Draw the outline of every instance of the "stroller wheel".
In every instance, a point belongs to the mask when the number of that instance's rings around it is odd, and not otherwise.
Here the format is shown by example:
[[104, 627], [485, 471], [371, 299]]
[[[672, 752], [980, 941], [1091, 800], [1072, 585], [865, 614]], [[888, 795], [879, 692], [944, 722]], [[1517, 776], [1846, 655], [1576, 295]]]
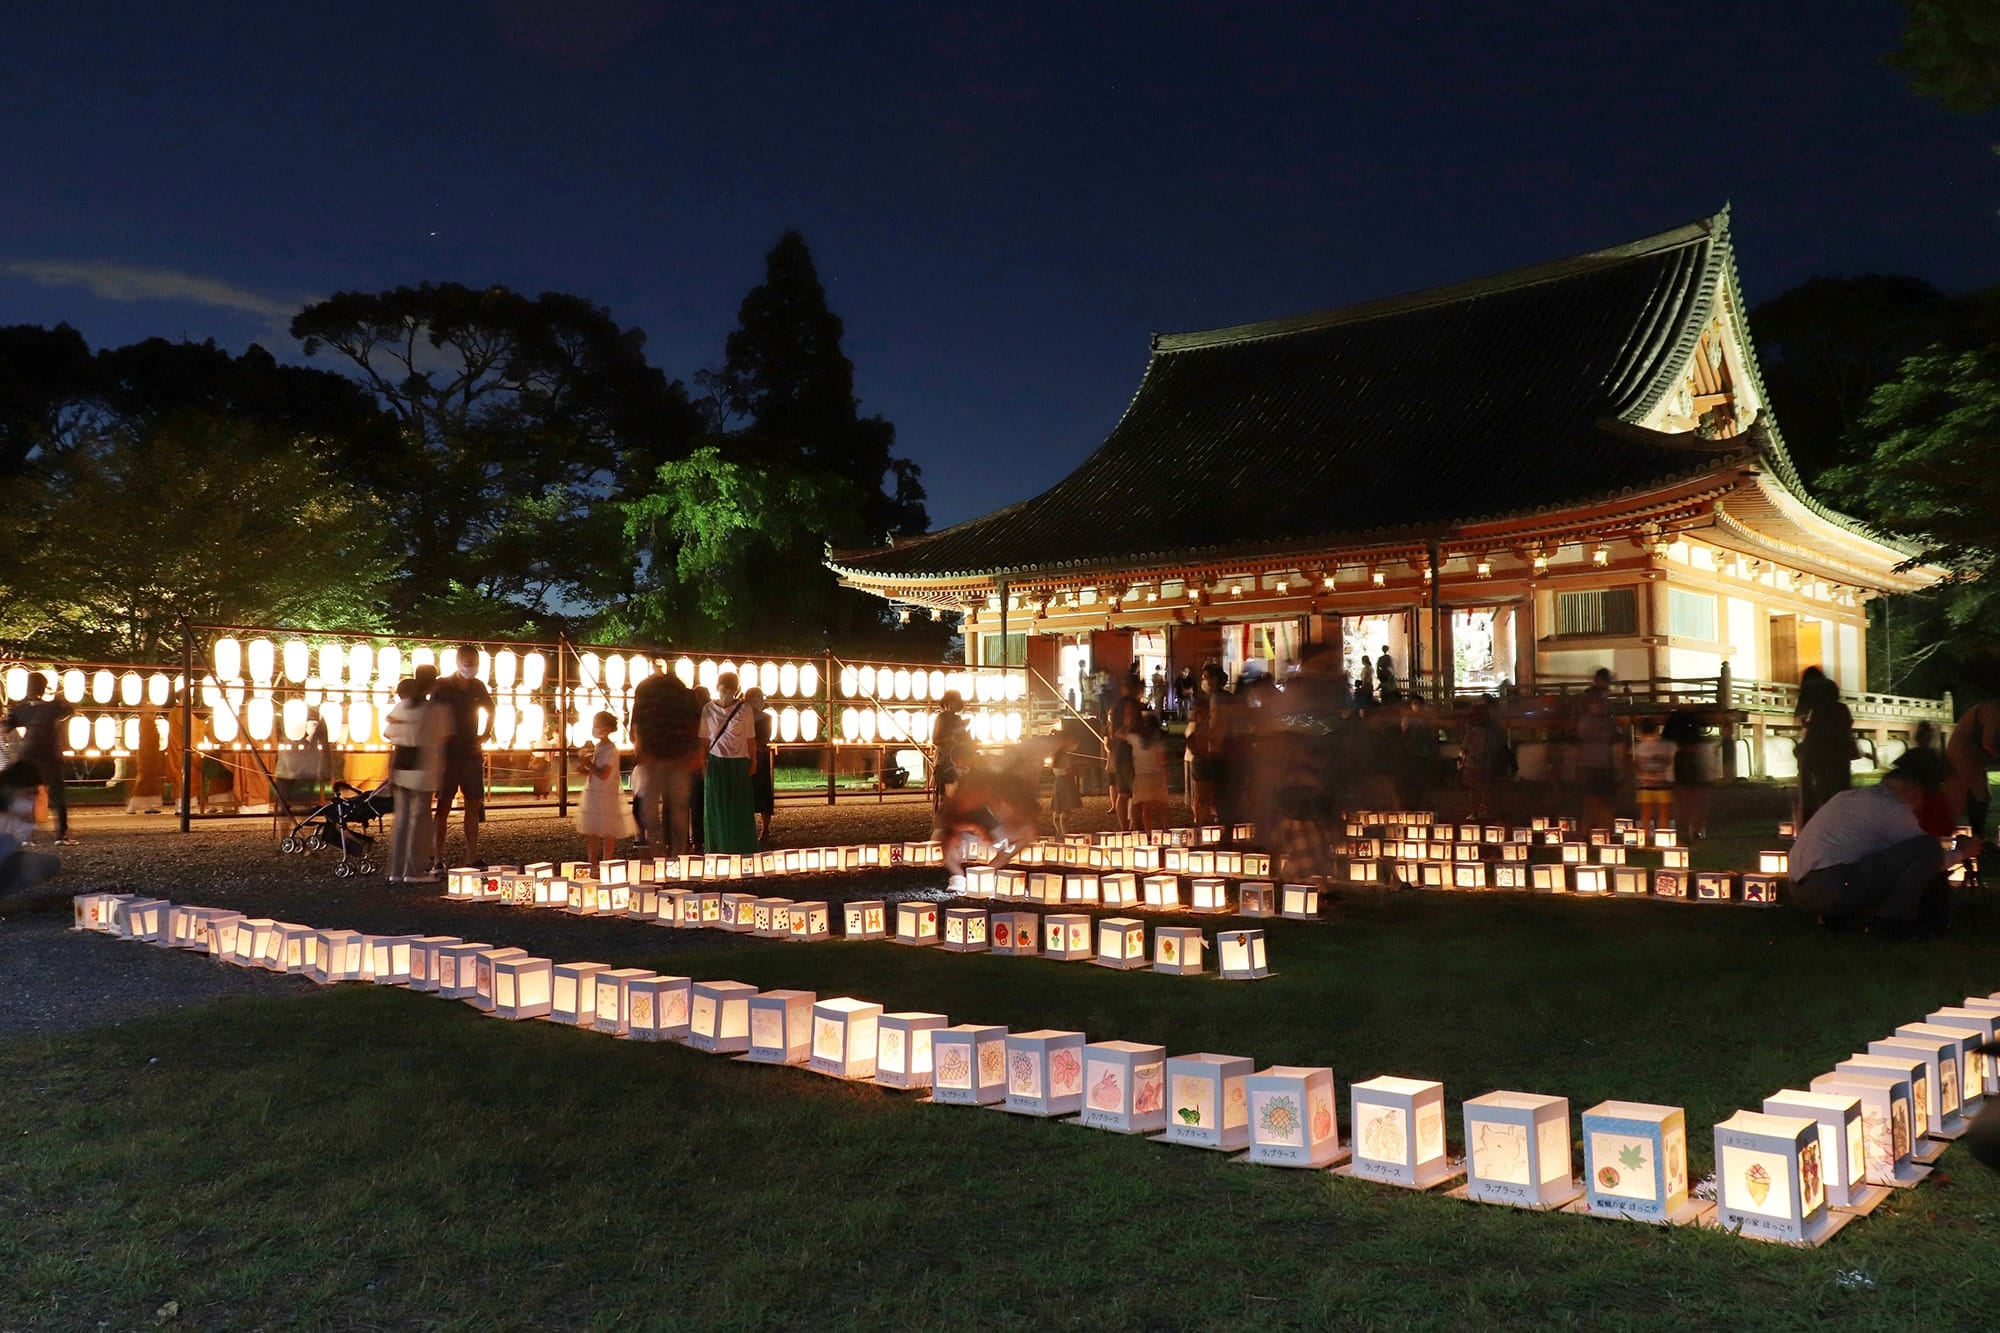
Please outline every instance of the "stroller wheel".
[[357, 865], [357, 873], [371, 876], [377, 873], [378, 867], [372, 861], [364, 860]]
[[316, 834], [307, 838], [304, 844], [304, 850], [308, 852], [317, 852], [323, 849], [326, 844], [322, 837]]
[[296, 854], [302, 850], [301, 844], [297, 838], [292, 836], [286, 836], [280, 844], [280, 852], [287, 854]]
[[343, 879], [349, 877], [355, 873], [354, 866], [345, 860], [335, 864], [332, 871], [336, 877]]

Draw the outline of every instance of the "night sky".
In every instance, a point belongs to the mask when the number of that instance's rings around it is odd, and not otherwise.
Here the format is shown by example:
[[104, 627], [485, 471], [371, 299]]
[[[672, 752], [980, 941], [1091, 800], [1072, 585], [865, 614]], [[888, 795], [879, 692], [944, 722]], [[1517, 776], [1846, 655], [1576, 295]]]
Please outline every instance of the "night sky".
[[0, 323], [72, 323], [100, 346], [158, 334], [297, 352], [282, 327], [306, 298], [430, 279], [582, 293], [648, 332], [651, 359], [679, 378], [716, 363], [739, 302], [785, 227], [804, 231], [845, 328], [863, 407], [897, 423], [900, 450], [922, 463], [937, 526], [1033, 493], [1063, 475], [1107, 433], [1137, 383], [1149, 335], [1298, 313], [1554, 258], [1679, 225], [1732, 201], [1742, 274], [1753, 302], [1814, 275], [1908, 271], [1955, 292], [2000, 281], [2000, 122], [1951, 115], [1914, 96], [1886, 63], [1902, 23], [1895, 0], [1776, 3], [1171, 3], [1027, 5], [674, 4], [659, 0], [495, 0], [487, 4], [34, 5], [10, 11], [1, 49]]

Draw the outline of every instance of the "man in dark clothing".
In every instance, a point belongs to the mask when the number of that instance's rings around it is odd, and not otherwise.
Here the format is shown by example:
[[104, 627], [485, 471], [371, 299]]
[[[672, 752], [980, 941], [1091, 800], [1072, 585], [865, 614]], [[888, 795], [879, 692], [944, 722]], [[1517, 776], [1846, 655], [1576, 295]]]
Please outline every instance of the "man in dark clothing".
[[631, 728], [643, 790], [644, 812], [641, 823], [651, 837], [664, 837], [666, 854], [679, 855], [689, 846], [690, 796], [694, 767], [703, 758], [699, 735], [701, 701], [669, 668], [665, 660], [655, 659], [653, 671], [634, 690]]
[[59, 699], [44, 699], [50, 684], [43, 672], [32, 672], [27, 676], [25, 698], [8, 710], [4, 721], [6, 728], [22, 730], [24, 734], [18, 758], [32, 763], [36, 772], [41, 775], [55, 829], [55, 845], [71, 845], [76, 841], [69, 837], [66, 797], [62, 775], [62, 726], [76, 711], [70, 704]]
[[431, 705], [447, 708], [451, 733], [445, 738], [436, 812], [435, 858], [434, 873], [442, 870], [448, 821], [454, 799], [461, 791], [465, 799], [464, 832], [467, 864], [478, 865], [478, 828], [483, 819], [484, 795], [483, 740], [489, 731], [494, 704], [490, 691], [477, 675], [479, 652], [473, 645], [460, 645], [456, 651], [456, 673], [440, 679], [431, 694]]

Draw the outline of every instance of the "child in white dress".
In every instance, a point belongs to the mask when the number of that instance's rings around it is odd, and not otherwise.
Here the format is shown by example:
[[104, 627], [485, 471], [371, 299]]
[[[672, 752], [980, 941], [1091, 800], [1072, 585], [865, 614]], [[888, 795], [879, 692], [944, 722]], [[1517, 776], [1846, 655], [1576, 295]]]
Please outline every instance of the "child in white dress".
[[585, 858], [593, 864], [613, 858], [619, 840], [634, 834], [630, 808], [620, 787], [620, 763], [617, 748], [609, 739], [617, 729], [617, 718], [609, 712], [597, 712], [592, 723], [593, 746], [581, 747], [579, 755], [586, 777], [582, 799], [577, 813], [577, 825], [585, 840]]

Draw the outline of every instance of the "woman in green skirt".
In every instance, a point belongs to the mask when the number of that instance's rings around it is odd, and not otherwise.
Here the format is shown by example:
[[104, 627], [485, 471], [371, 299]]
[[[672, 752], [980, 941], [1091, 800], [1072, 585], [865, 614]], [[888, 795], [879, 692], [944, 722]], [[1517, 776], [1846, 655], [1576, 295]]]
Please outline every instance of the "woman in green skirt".
[[717, 676], [715, 698], [707, 704], [702, 717], [701, 733], [705, 748], [703, 819], [706, 850], [713, 853], [755, 853], [757, 841], [751, 777], [756, 754], [754, 717], [750, 705], [740, 697], [738, 677], [732, 672]]

